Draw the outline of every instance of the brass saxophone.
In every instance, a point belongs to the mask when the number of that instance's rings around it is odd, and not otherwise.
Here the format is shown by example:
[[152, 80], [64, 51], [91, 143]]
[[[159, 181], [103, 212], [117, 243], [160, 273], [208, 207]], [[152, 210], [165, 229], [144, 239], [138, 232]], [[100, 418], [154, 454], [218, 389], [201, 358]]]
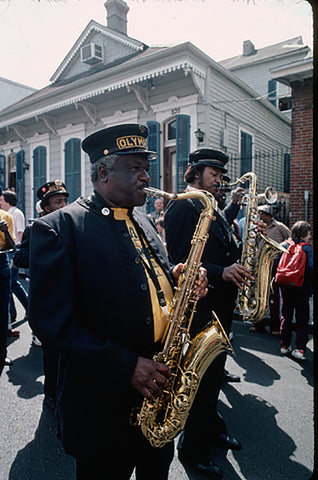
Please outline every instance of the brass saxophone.
[[226, 334], [213, 311], [211, 322], [191, 340], [189, 333], [197, 302], [195, 298], [196, 282], [201, 264], [201, 259], [208, 236], [208, 231], [216, 203], [215, 199], [210, 193], [195, 189], [179, 194], [172, 194], [149, 187], [144, 189], [147, 194], [156, 197], [163, 197], [175, 200], [180, 200], [190, 198], [197, 198], [203, 203], [205, 207], [200, 216], [191, 242], [191, 246], [184, 271], [180, 275], [168, 315], [168, 325], [162, 351], [153, 357], [154, 361], [161, 362], [169, 366], [172, 374], [168, 381], [168, 387], [163, 391], [162, 395], [151, 402], [145, 398], [138, 417], [138, 422], [143, 433], [153, 447], [161, 447], [178, 435], [183, 429], [203, 375], [210, 364], [221, 352], [228, 350], [234, 353]]
[[[267, 312], [270, 288], [273, 261], [279, 252], [286, 252], [287, 250], [274, 240], [267, 237], [258, 231], [258, 224], [259, 216], [257, 208], [258, 206], [258, 198], [264, 195], [257, 195], [257, 178], [254, 172], [248, 172], [231, 184], [227, 184], [227, 187], [231, 187], [249, 180], [249, 191], [246, 197], [246, 218], [243, 245], [240, 263], [249, 270], [255, 280], [248, 285], [243, 284], [238, 293], [236, 309], [243, 316], [243, 320], [247, 320], [254, 323], [261, 321]], [[265, 199], [268, 194], [267, 203], [273, 203], [276, 201], [276, 197], [271, 193], [265, 191]], [[269, 192], [270, 186], [266, 190]]]

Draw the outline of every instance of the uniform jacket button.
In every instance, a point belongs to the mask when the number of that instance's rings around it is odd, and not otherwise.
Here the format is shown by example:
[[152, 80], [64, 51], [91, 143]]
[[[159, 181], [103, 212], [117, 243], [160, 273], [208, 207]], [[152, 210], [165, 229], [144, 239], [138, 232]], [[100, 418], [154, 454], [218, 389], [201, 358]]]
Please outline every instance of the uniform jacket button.
[[146, 291], [148, 288], [147, 284], [145, 283], [141, 283], [141, 285], [140, 286], [142, 291]]
[[151, 317], [149, 316], [145, 318], [147, 319], [145, 321], [147, 325], [150, 325], [151, 323]]
[[134, 261], [136, 265], [137, 264], [140, 264], [141, 260], [139, 256], [135, 257]]

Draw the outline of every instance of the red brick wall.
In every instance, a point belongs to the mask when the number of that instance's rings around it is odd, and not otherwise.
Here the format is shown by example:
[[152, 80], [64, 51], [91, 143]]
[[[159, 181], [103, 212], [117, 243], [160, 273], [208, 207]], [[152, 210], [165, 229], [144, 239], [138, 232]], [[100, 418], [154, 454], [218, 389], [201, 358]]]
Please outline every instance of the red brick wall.
[[291, 85], [292, 89], [292, 139], [291, 154], [290, 177], [290, 227], [298, 220], [305, 220], [305, 208], [304, 191], [309, 189], [308, 216], [308, 222], [312, 224], [313, 220], [313, 103], [312, 78], [303, 82], [296, 82]]

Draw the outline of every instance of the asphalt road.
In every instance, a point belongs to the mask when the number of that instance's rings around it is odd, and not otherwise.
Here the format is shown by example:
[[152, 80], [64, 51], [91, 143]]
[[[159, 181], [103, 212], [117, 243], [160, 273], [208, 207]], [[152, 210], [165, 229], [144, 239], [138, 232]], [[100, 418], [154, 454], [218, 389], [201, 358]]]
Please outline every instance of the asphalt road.
[[[224, 471], [223, 479], [231, 480], [307, 480], [312, 476], [314, 449], [313, 414], [313, 340], [311, 335], [306, 354], [307, 360], [302, 365], [289, 357], [282, 357], [280, 353], [279, 340], [269, 334], [252, 333], [248, 331], [249, 325], [238, 320], [233, 323], [234, 338], [232, 342], [237, 356], [227, 358], [228, 371], [241, 376], [241, 383], [225, 384], [220, 397], [219, 408], [225, 419], [230, 433], [239, 439], [244, 447], [239, 451], [213, 450], [213, 459]], [[0, 379], [0, 445], [0, 480], [75, 480], [73, 458], [65, 454], [56, 434], [57, 428], [55, 417], [43, 404], [42, 349], [31, 345], [31, 333], [27, 322], [19, 321], [14, 325], [22, 332], [19, 339], [10, 340], [8, 354], [14, 361], [14, 366], [5, 368]], [[183, 467], [175, 455], [168, 480], [201, 480], [205, 478]], [[18, 319], [24, 316], [20, 306]], [[105, 466], [105, 479], [114, 480], [107, 477], [107, 466]]]

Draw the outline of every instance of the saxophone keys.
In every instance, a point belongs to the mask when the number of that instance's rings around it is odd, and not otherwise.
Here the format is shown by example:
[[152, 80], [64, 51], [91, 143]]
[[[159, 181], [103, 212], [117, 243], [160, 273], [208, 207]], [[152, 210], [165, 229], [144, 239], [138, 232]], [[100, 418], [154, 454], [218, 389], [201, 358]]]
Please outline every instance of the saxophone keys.
[[180, 394], [176, 396], [173, 402], [173, 404], [174, 408], [180, 412], [184, 412], [188, 411], [190, 406], [190, 402], [189, 397], [185, 394]]
[[191, 371], [187, 371], [183, 373], [181, 377], [181, 381], [182, 385], [188, 388], [196, 388], [199, 382], [199, 378], [197, 374], [195, 372]]

